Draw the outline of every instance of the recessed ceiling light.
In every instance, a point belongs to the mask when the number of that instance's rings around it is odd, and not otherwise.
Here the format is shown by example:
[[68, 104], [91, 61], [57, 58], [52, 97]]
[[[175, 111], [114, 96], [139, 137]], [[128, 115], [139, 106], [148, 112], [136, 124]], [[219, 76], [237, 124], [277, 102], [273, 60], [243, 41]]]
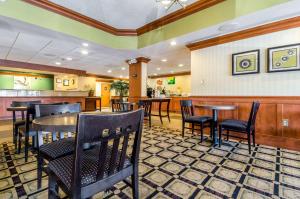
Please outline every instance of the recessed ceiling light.
[[82, 46], [87, 47], [89, 46], [89, 44], [84, 42], [83, 44], [82, 42]]
[[113, 71], [111, 70], [106, 71], [109, 73], [110, 73]]
[[71, 61], [73, 59], [71, 57], [67, 57], [66, 60]]
[[125, 70], [127, 68], [123, 67], [122, 66], [121, 70]]
[[81, 54], [86, 55], [89, 53], [87, 50], [81, 50]]
[[0, 2], [5, 2], [7, 0], [0, 0]]
[[123, 76], [121, 75], [118, 77], [123, 78]]
[[55, 62], [56, 65], [61, 65], [61, 63], [59, 62]]
[[179, 64], [178, 67], [183, 67], [184, 65], [183, 64]]
[[174, 46], [178, 43], [175, 41], [171, 41], [170, 45], [173, 46]]
[[163, 62], [167, 62], [167, 59], [162, 59], [161, 61]]
[[157, 73], [152, 74], [155, 76], [157, 76]]
[[160, 71], [162, 69], [160, 68], [156, 68], [156, 70]]

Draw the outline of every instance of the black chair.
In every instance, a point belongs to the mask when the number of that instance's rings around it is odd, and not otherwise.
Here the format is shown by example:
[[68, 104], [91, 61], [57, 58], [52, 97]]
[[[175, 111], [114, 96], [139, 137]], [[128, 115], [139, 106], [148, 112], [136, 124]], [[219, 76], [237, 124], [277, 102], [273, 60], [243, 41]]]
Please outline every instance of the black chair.
[[[192, 102], [192, 100], [180, 100], [181, 109], [182, 117], [182, 137], [184, 137], [184, 130], [187, 129], [192, 129], [192, 134], [194, 134], [194, 130], [200, 130], [201, 134], [201, 143], [203, 140], [203, 130], [206, 128], [211, 128], [211, 132], [213, 128], [212, 129], [213, 122], [212, 117], [208, 116], [195, 116], [194, 113], [194, 108]], [[188, 123], [192, 125], [192, 128], [188, 127], [185, 127], [185, 124]], [[199, 126], [199, 129], [195, 129], [195, 126]]]
[[[21, 111], [21, 119], [17, 119], [16, 111], [13, 111], [13, 142], [15, 145], [15, 149], [17, 149], [18, 137], [18, 131], [21, 126], [25, 125], [26, 120], [25, 119], [25, 112], [23, 111]], [[33, 104], [38, 104], [42, 102], [39, 100], [35, 100], [37, 101], [12, 101], [11, 107], [26, 107], [30, 108], [30, 105]], [[29, 111], [28, 115], [31, 116], [30, 121], [31, 122], [34, 118], [34, 110], [27, 110]], [[27, 112], [26, 113], [27, 115]]]
[[248, 146], [249, 154], [251, 154], [251, 134], [252, 136], [253, 145], [255, 148], [255, 125], [257, 113], [259, 108], [260, 104], [259, 102], [253, 102], [250, 114], [248, 121], [238, 120], [228, 119], [230, 120], [225, 120], [219, 124], [219, 146], [221, 146], [223, 131], [223, 130], [227, 130], [226, 136], [228, 141], [229, 137], [233, 137], [242, 139], [242, 137], [238, 137], [233, 135], [229, 135], [229, 133], [230, 131], [247, 134]]
[[[39, 104], [42, 102], [39, 100], [35, 100], [37, 101], [12, 101], [11, 107], [26, 107], [28, 108], [27, 111], [21, 111], [21, 119], [17, 120], [17, 118], [16, 111], [13, 111], [13, 141], [15, 145], [15, 148], [18, 153], [20, 153], [20, 147], [17, 146], [17, 144], [20, 140], [19, 131], [21, 127], [25, 128], [26, 124], [26, 120], [28, 125], [31, 124], [31, 123], [35, 116], [34, 105], [35, 104]], [[29, 139], [24, 140], [27, 144], [28, 146], [29, 140]], [[32, 144], [34, 141], [34, 136], [32, 139]]]
[[149, 127], [151, 127], [151, 115], [152, 105], [152, 101], [150, 100], [139, 100], [138, 105], [139, 108], [143, 108], [144, 110], [144, 119], [147, 118], [149, 122]]
[[[44, 166], [45, 164], [44, 160], [50, 161], [66, 155], [72, 154], [74, 150], [75, 141], [74, 138], [70, 137], [62, 139], [63, 137], [64, 136], [60, 135], [60, 139], [56, 141], [56, 139], [51, 139], [54, 141], [49, 143], [40, 145], [40, 143], [38, 143], [37, 168], [38, 190], [41, 186], [42, 171], [44, 170], [46, 173], [47, 171]], [[35, 108], [36, 113], [36, 117], [42, 117], [67, 113], [78, 113], [82, 110], [81, 109], [79, 102], [74, 104], [68, 104], [54, 105], [44, 104], [36, 105]], [[52, 132], [52, 137], [56, 137], [56, 132]], [[64, 132], [59, 132], [62, 133]]]
[[[40, 139], [38, 138], [37, 137], [37, 133], [32, 127], [32, 119], [34, 119], [34, 117], [39, 117], [46, 116], [35, 110], [37, 106], [43, 105], [41, 104], [35, 103], [31, 103], [26, 115], [26, 120], [24, 125], [20, 126], [19, 125], [18, 136], [19, 140], [18, 141], [18, 154], [21, 151], [22, 137], [25, 137], [25, 160], [27, 163], [28, 157], [29, 141], [29, 137], [32, 137], [33, 142], [31, 143], [36, 143], [37, 147], [39, 146], [38, 140]], [[56, 105], [50, 104], [44, 104], [43, 106], [51, 107], [62, 106], [67, 106], [71, 104], [63, 104], [59, 105], [55, 104]], [[57, 136], [52, 136], [52, 140], [53, 139]], [[44, 134], [48, 134], [48, 132], [44, 132]]]
[[[115, 114], [89, 114], [83, 113], [79, 114], [76, 137], [75, 154], [67, 156], [51, 161], [48, 166], [49, 172], [49, 188], [48, 195], [49, 199], [56, 198], [58, 194], [58, 186], [71, 198], [75, 199], [82, 198], [90, 198], [99, 192], [107, 190], [117, 183], [123, 181], [127, 184], [131, 185], [133, 190], [133, 198], [138, 199], [138, 163], [143, 123], [143, 109], [130, 112]], [[85, 143], [99, 143], [99, 145], [89, 150], [84, 150]], [[134, 140], [132, 147], [127, 147], [130, 139]], [[131, 183], [127, 182], [126, 178], [131, 176]]]
[[121, 100], [117, 99], [113, 99], [111, 100], [112, 112], [128, 112], [133, 110], [133, 103], [128, 102], [124, 102]]

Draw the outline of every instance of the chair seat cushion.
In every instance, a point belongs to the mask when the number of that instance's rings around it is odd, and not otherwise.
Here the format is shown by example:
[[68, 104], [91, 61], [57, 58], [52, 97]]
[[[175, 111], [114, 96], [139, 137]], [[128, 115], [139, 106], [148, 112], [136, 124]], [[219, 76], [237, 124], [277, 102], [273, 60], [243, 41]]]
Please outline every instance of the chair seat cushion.
[[186, 122], [195, 123], [203, 123], [212, 121], [212, 118], [208, 116], [191, 116], [185, 119]]
[[74, 152], [75, 143], [75, 139], [73, 138], [64, 138], [50, 143], [44, 144], [40, 146], [40, 152], [42, 156], [49, 160], [50, 159], [56, 159], [60, 157], [72, 154], [73, 150]]
[[228, 119], [230, 120], [224, 120], [224, 121], [220, 123], [220, 126], [225, 129], [231, 130], [242, 131], [246, 131], [247, 127], [247, 121], [239, 120], [232, 120]]
[[[100, 146], [99, 148], [98, 146], [94, 148], [89, 150], [85, 150], [82, 155], [81, 174], [81, 185], [84, 186], [88, 185], [92, 183], [96, 182], [97, 172], [98, 167], [99, 163], [99, 154]], [[69, 155], [54, 160], [49, 163], [48, 167], [49, 171], [53, 172], [58, 179], [69, 189], [71, 188], [71, 181], [73, 166], [73, 155]], [[105, 168], [104, 173], [104, 178], [108, 176], [109, 168], [109, 161], [106, 161], [106, 165], [103, 167]], [[128, 167], [131, 165], [130, 158], [126, 156], [124, 164], [124, 168]], [[106, 159], [110, 158], [112, 149], [108, 147], [107, 155]], [[119, 151], [117, 160], [119, 161], [120, 159], [120, 153]], [[117, 164], [115, 165], [118, 165], [118, 161]]]

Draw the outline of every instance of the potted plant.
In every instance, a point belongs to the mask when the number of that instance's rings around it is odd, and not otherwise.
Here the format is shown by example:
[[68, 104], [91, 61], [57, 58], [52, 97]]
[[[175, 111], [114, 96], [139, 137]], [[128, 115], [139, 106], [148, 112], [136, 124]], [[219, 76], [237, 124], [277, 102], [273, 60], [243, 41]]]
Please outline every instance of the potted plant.
[[117, 80], [119, 81], [114, 81], [111, 85], [110, 90], [115, 90], [116, 94], [119, 95], [120, 100], [122, 100], [124, 96], [128, 95], [129, 87], [129, 83], [125, 81], [121, 80]]
[[88, 97], [93, 97], [95, 93], [95, 90], [94, 89], [90, 89], [88, 95], [90, 96]]

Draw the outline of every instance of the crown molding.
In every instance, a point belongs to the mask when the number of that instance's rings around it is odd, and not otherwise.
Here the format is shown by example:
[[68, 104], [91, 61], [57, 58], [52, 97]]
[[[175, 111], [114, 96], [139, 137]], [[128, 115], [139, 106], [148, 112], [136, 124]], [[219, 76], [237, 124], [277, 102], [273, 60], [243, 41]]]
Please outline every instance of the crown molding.
[[145, 33], [156, 29], [173, 22], [200, 11], [213, 6], [222, 2], [226, 0], [203, 0], [201, 1], [199, 0], [187, 6], [183, 9], [180, 9], [163, 17], [158, 19], [143, 26], [137, 29], [137, 35], [141, 35]]
[[85, 24], [101, 30], [112, 34], [118, 36], [135, 36], [137, 35], [136, 30], [132, 29], [118, 29], [101, 22], [81, 14], [72, 10], [46, 0], [23, 0], [23, 1], [28, 3], [56, 13], [61, 15], [72, 19]]
[[178, 76], [191, 75], [191, 71], [185, 71], [183, 72], [173, 73], [163, 74], [155, 76], [154, 75], [148, 76], [148, 78], [153, 79], [159, 78], [170, 77]]
[[249, 38], [262, 35], [294, 28], [300, 27], [300, 16], [296, 16], [298, 17], [295, 17], [270, 23], [252, 28], [236, 32], [221, 36], [210, 39], [197, 42], [186, 45], [191, 51], [205, 48], [222, 44], [240, 40]]
[[86, 73], [86, 75], [84, 76], [88, 77], [92, 77], [102, 79], [106, 79], [106, 81], [111, 80], [120, 80], [124, 78], [119, 78], [111, 76], [102, 75], [90, 73]]
[[85, 24], [101, 30], [112, 34], [118, 36], [134, 36], [141, 35], [145, 33], [156, 29], [160, 27], [173, 22], [200, 11], [213, 6], [226, 0], [199, 0], [187, 6], [183, 9], [180, 9], [163, 17], [158, 19], [143, 26], [137, 29], [119, 29], [106, 24], [81, 14], [77, 12], [49, 1], [47, 0], [23, 0], [24, 2], [40, 7], [49, 11], [54, 12], [61, 15], [72, 19]]
[[57, 73], [61, 73], [72, 74], [83, 76], [86, 75], [86, 71], [73, 69], [66, 68], [60, 67], [51, 66], [47, 65], [35, 64], [23, 62], [8, 60], [6, 60], [0, 59], [0, 66], [12, 68], [28, 69], [31, 70], [45, 71]]

